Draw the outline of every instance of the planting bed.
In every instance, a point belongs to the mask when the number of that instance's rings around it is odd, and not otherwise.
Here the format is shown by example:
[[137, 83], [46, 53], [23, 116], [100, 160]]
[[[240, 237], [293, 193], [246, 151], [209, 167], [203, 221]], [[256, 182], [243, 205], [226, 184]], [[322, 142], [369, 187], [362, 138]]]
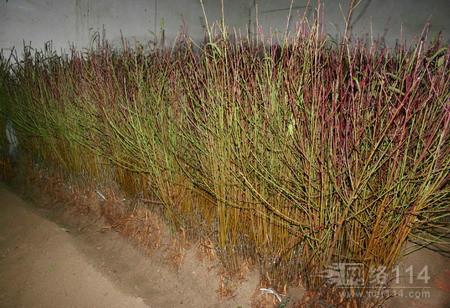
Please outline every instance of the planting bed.
[[[22, 57], [2, 57], [0, 78], [2, 125], [11, 120], [17, 133], [21, 153], [42, 165], [58, 169], [68, 177], [77, 176], [94, 180], [100, 185], [115, 183], [128, 196], [146, 204], [146, 208], [189, 239], [207, 242], [230, 276], [238, 275], [244, 263], [258, 268], [264, 284], [281, 291], [288, 284], [302, 284], [312, 292], [356, 305], [371, 305], [373, 298], [356, 296], [370, 289], [387, 287], [372, 281], [373, 268], [393, 269], [405, 251], [407, 240], [422, 245], [437, 243], [448, 250], [450, 189], [449, 184], [450, 157], [449, 50], [437, 41], [425, 44], [426, 30], [416, 45], [409, 48], [399, 44], [390, 50], [380, 42], [367, 43], [346, 38], [338, 43], [327, 38], [318, 22], [301, 21], [295, 32], [283, 38], [260, 35], [255, 39], [230, 34], [224, 26], [208, 28], [208, 38], [200, 45], [181, 35], [172, 49], [150, 49], [144, 45], [111, 47], [106, 40], [97, 38], [95, 47], [86, 51], [72, 50], [70, 54], [58, 55], [49, 47], [40, 52], [26, 46]], [[357, 284], [349, 288], [337, 288], [322, 274], [336, 263], [362, 265]]]

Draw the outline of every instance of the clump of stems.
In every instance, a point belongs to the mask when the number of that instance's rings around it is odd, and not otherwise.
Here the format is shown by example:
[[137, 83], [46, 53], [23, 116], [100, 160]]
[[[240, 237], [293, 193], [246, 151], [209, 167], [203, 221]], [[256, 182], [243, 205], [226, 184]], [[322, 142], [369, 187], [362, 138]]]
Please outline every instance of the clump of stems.
[[114, 180], [131, 194], [140, 194], [163, 205], [163, 214], [173, 226], [213, 240], [219, 256], [229, 270], [237, 270], [242, 259], [249, 258], [259, 265], [264, 277], [273, 284], [300, 279], [311, 289], [324, 283], [318, 274], [333, 262], [361, 262], [367, 267], [382, 265], [390, 267], [396, 263], [407, 240], [425, 244], [447, 241], [450, 197], [449, 179], [450, 159], [449, 50], [436, 42], [426, 47], [422, 40], [410, 49], [400, 45], [390, 50], [381, 44], [351, 43], [346, 39], [337, 46], [325, 36], [319, 23], [300, 22], [295, 33], [280, 41], [273, 37], [265, 38], [262, 33], [257, 41], [227, 32], [225, 26], [208, 28], [208, 38], [199, 46], [182, 34], [172, 49], [147, 49], [140, 45], [130, 49], [125, 43], [120, 50], [111, 47], [106, 40], [98, 40], [96, 46], [84, 52], [73, 50], [67, 55], [57, 55], [49, 49], [33, 52], [29, 46], [10, 72], [2, 70], [1, 81], [3, 86], [2, 111], [7, 110], [17, 129], [22, 150], [73, 173]]

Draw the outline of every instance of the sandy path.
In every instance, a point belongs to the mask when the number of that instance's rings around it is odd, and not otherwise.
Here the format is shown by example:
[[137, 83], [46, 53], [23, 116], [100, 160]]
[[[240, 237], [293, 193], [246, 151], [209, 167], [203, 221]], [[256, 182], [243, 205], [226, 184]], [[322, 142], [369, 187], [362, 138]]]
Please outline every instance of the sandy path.
[[0, 307], [184, 307], [248, 307], [250, 298], [256, 286], [257, 276], [243, 284], [235, 297], [226, 301], [221, 301], [215, 291], [218, 285], [217, 273], [209, 270], [203, 265], [189, 252], [180, 270], [176, 272], [161, 260], [162, 255], [157, 253], [149, 259], [114, 232], [99, 232], [99, 226], [79, 232], [76, 226], [61, 226], [45, 218], [46, 216], [0, 184]]
[[74, 244], [72, 236], [56, 224], [41, 217], [32, 211], [25, 202], [1, 186], [0, 188], [0, 307], [7, 307], [149, 307], [144, 303], [142, 298], [130, 295], [121, 290], [93, 266]]

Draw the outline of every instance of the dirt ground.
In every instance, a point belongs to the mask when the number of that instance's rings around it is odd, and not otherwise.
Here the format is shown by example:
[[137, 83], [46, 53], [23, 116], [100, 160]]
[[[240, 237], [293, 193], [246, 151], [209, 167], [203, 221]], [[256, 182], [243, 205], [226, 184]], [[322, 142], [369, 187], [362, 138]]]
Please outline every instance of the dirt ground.
[[450, 259], [428, 249], [423, 249], [406, 256], [394, 270], [398, 278], [394, 278], [391, 287], [390, 294], [394, 296], [384, 305], [388, 308], [445, 308], [450, 307]]
[[[217, 270], [213, 265], [198, 260], [193, 248], [188, 251], [178, 271], [168, 264], [162, 247], [148, 256], [117, 234], [104, 226], [99, 221], [87, 223], [69, 219], [46, 209], [32, 206], [5, 187], [0, 184], [0, 307], [250, 307], [251, 299], [258, 287], [259, 278], [257, 274], [251, 272], [245, 281], [240, 284], [234, 296], [226, 300], [220, 299], [217, 293], [219, 282]], [[448, 259], [428, 250], [422, 250], [404, 259], [399, 269], [399, 282], [395, 284], [396, 296], [386, 303], [386, 307], [450, 307], [450, 264]], [[428, 270], [419, 275], [425, 266]]]
[[61, 226], [46, 218], [50, 215], [46, 210], [34, 208], [3, 186], [0, 186], [0, 307], [164, 307], [248, 307], [252, 296], [258, 285], [258, 277], [252, 274], [240, 286], [235, 296], [227, 300], [220, 300], [216, 292], [219, 283], [217, 272], [198, 260], [192, 250], [188, 251], [181, 268], [177, 271], [163, 260], [163, 255], [157, 252], [149, 257], [145, 255], [113, 231], [100, 232], [99, 225], [81, 229], [75, 224]]

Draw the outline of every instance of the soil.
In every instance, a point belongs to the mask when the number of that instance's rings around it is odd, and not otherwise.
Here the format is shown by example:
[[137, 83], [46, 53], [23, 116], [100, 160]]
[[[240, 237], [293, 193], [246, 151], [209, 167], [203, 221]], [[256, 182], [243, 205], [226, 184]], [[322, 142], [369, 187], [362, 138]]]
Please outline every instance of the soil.
[[[161, 249], [149, 256], [132, 245], [118, 234], [96, 222], [86, 226], [86, 222], [72, 221], [66, 217], [61, 217], [61, 213], [55, 216], [54, 211], [34, 207], [17, 196], [4, 186], [0, 186], [0, 307], [199, 307], [249, 307], [251, 298], [259, 283], [259, 277], [252, 273], [241, 284], [232, 298], [221, 299], [216, 292], [219, 286], [218, 274], [214, 266], [198, 259], [193, 249], [188, 250], [178, 271], [167, 262]], [[64, 225], [53, 221], [64, 221]]]

